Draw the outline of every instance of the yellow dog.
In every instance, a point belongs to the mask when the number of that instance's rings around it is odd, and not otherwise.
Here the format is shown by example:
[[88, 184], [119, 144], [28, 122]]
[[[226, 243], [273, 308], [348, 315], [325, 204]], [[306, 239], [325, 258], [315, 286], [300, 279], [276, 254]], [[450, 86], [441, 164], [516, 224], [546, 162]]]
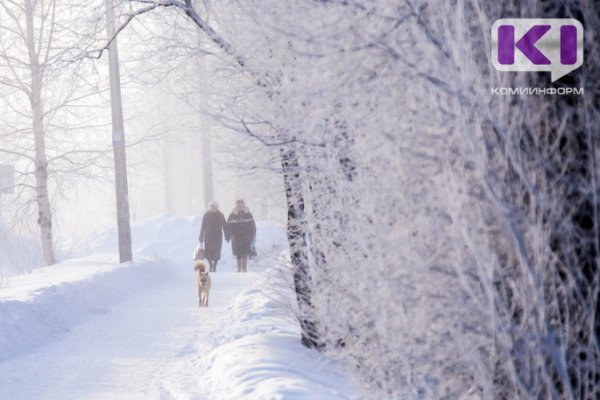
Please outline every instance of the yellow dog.
[[197, 262], [194, 268], [198, 272], [197, 283], [198, 287], [199, 307], [208, 307], [208, 300], [209, 294], [211, 287], [211, 279], [208, 272], [206, 270], [206, 265], [202, 262]]

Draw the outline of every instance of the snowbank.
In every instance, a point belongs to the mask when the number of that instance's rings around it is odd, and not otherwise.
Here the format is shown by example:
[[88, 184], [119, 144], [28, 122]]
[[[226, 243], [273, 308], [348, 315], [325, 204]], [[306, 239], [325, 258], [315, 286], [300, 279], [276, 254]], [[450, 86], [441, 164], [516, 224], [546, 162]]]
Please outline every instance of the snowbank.
[[168, 279], [171, 266], [168, 262], [156, 260], [144, 260], [134, 263], [118, 265], [113, 262], [91, 258], [70, 261], [49, 268], [39, 269], [28, 275], [12, 277], [11, 287], [0, 290], [0, 362], [21, 353], [32, 350], [59, 338], [81, 322], [96, 315], [109, 312], [111, 306], [128, 296], [149, 286]]
[[[235, 268], [229, 245], [225, 245], [219, 273], [214, 275], [210, 308], [197, 309], [191, 255], [199, 233], [200, 218], [185, 218], [164, 215], [132, 226], [136, 262], [119, 266], [116, 259], [116, 235], [114, 231], [105, 232], [94, 239], [92, 248], [96, 255], [67, 261], [51, 267], [38, 269], [29, 274], [12, 277], [9, 287], [0, 288], [0, 358], [5, 390], [24, 398], [87, 398], [96, 393], [94, 398], [237, 399], [352, 399], [361, 397], [346, 378], [341, 366], [302, 346], [298, 324], [294, 314], [295, 299], [287, 257], [285, 230], [271, 223], [258, 223], [257, 246], [258, 256], [249, 266], [249, 274], [227, 273]], [[22, 385], [28, 379], [49, 368], [55, 372], [35, 384]], [[68, 385], [55, 383], [64, 374], [70, 378]]]
[[263, 279], [256, 280], [254, 285], [237, 296], [233, 301], [216, 336], [220, 339], [212, 351], [199, 362], [197, 380], [208, 388], [207, 398], [218, 399], [355, 399], [362, 398], [346, 377], [341, 365], [327, 360], [317, 352], [303, 347], [300, 342], [300, 330], [294, 314], [294, 293], [291, 287], [290, 272], [285, 269], [272, 269], [263, 274]]

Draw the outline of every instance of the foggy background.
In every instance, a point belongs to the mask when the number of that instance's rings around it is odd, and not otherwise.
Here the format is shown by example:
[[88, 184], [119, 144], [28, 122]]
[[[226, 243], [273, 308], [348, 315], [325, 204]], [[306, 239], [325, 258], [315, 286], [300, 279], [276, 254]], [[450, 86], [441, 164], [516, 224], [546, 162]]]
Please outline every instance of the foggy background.
[[[264, 147], [215, 119], [220, 108], [227, 107], [228, 91], [221, 83], [208, 81], [209, 69], [220, 69], [219, 62], [198, 54], [199, 35], [192, 25], [178, 19], [165, 23], [172, 15], [168, 12], [134, 21], [118, 38], [127, 155], [130, 210], [132, 224], [163, 213], [185, 216], [201, 216], [208, 208], [203, 188], [202, 135], [210, 135], [214, 196], [226, 218], [233, 208], [236, 199], [243, 198], [257, 220], [269, 220], [281, 224], [285, 221], [285, 201], [281, 177], [277, 175], [280, 167]], [[94, 82], [94, 93], [81, 100], [79, 115], [69, 111], [62, 122], [64, 127], [76, 120], [75, 128], [65, 130], [60, 140], [49, 144], [49, 148], [61, 142], [66, 150], [86, 144], [103, 151], [96, 162], [81, 173], [58, 175], [50, 181], [49, 187], [53, 216], [54, 240], [59, 258], [85, 254], [89, 236], [116, 226], [116, 217], [108, 70], [105, 51], [100, 58], [90, 57], [81, 68], [89, 75], [84, 78]], [[18, 233], [21, 245], [29, 237], [33, 243], [37, 241], [36, 205], [18, 188], [13, 194], [0, 195], [0, 220], [13, 235]], [[0, 112], [5, 130], [10, 132], [8, 122], [12, 107], [0, 102]], [[23, 160], [11, 161], [0, 153], [0, 163], [26, 169], [27, 165]], [[90, 48], [99, 49], [103, 44], [101, 35]], [[23, 253], [23, 248], [13, 248], [8, 254]], [[103, 29], [104, 23], [99, 19], [97, 29]], [[30, 121], [23, 120], [24, 130]], [[29, 254], [28, 261], [35, 257]]]
[[[236, 198], [243, 197], [258, 220], [286, 221], [287, 252], [280, 257], [297, 307], [291, 312], [302, 344], [344, 364], [368, 394], [376, 398], [514, 399], [519, 398], [600, 398], [600, 168], [600, 53], [599, 49], [600, 13], [596, 3], [580, 0], [459, 0], [448, 2], [425, 0], [282, 1], [278, 0], [122, 0], [117, 2], [119, 24], [130, 22], [118, 37], [128, 162], [129, 199], [133, 224], [164, 212], [200, 216], [213, 197], [227, 216]], [[107, 43], [102, 2], [96, 0], [60, 1], [0, 1], [0, 21], [0, 165], [17, 167], [16, 193], [3, 197], [0, 231], [0, 265], [21, 266], [24, 273], [40, 265], [40, 241], [45, 266], [87, 252], [91, 233], [116, 226], [106, 53], [97, 54]], [[498, 72], [491, 63], [491, 26], [501, 18], [575, 18], [585, 27], [585, 64], [552, 83], [550, 73]], [[495, 96], [490, 89], [495, 88], [581, 88], [577, 95]], [[159, 252], [192, 253], [191, 244], [177, 245], [197, 233], [178, 235], [174, 226], [165, 226], [162, 234], [178, 242], [164, 250], [165, 239], [156, 238]], [[49, 3], [57, 6], [56, 35], [39, 26]], [[203, 193], [206, 159], [213, 163], [214, 197]], [[13, 28], [33, 19], [39, 24], [26, 35]], [[204, 142], [211, 139], [209, 158]], [[45, 138], [46, 148], [34, 144]]]

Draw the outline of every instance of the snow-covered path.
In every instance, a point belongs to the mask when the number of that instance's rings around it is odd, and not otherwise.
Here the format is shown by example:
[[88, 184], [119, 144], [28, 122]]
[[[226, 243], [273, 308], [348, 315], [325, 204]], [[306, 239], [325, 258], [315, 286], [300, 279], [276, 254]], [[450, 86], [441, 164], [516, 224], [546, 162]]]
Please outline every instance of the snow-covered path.
[[360, 398], [340, 367], [301, 345], [299, 328], [294, 312], [295, 296], [284, 250], [287, 244], [284, 232], [272, 224], [258, 223], [257, 247], [260, 257], [249, 264], [250, 273], [234, 274], [234, 260], [229, 246], [225, 246], [218, 272], [211, 274], [213, 282], [208, 309], [198, 308], [195, 276], [189, 256], [195, 244], [200, 221], [196, 218], [185, 218], [165, 215], [133, 226], [136, 242], [136, 263], [119, 265], [111, 250], [115, 248], [114, 233], [101, 234], [92, 246], [93, 255], [68, 260], [49, 268], [35, 269], [31, 274], [15, 276], [0, 289], [0, 400], [137, 400], [193, 400], [284, 399], [288, 400], [321, 399], [343, 400]]
[[[0, 364], [0, 399], [171, 399], [169, 387], [176, 388], [182, 385], [189, 385], [186, 390], [191, 399], [198, 384], [192, 375], [186, 377], [186, 370], [176, 361], [190, 351], [197, 352], [199, 343], [219, 326], [228, 304], [237, 293], [250, 285], [256, 274], [240, 274], [225, 272], [213, 274], [213, 288], [208, 309], [198, 308], [193, 274], [187, 265], [182, 267], [181, 273], [174, 274], [166, 281], [134, 294], [123, 302], [112, 307], [104, 307], [101, 303], [91, 310], [93, 316], [64, 335], [59, 341], [52, 342], [33, 351]], [[208, 351], [211, 343], [206, 340]]]

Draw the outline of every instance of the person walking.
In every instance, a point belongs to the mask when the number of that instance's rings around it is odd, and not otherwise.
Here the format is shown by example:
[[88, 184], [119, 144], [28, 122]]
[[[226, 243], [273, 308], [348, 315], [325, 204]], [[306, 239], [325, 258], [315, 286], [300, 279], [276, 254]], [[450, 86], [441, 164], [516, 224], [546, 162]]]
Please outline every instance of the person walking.
[[243, 200], [236, 200], [236, 205], [232, 212], [229, 216], [227, 222], [227, 227], [225, 235], [227, 241], [231, 240], [233, 254], [237, 257], [237, 268], [238, 272], [247, 272], [247, 265], [248, 257], [251, 253], [251, 247], [256, 235], [256, 225], [253, 216]]
[[209, 264], [210, 272], [217, 272], [217, 265], [221, 257], [223, 235], [226, 231], [227, 227], [224, 215], [219, 210], [219, 204], [214, 200], [209, 203], [209, 210], [204, 214], [199, 239], [204, 246], [204, 254]]

